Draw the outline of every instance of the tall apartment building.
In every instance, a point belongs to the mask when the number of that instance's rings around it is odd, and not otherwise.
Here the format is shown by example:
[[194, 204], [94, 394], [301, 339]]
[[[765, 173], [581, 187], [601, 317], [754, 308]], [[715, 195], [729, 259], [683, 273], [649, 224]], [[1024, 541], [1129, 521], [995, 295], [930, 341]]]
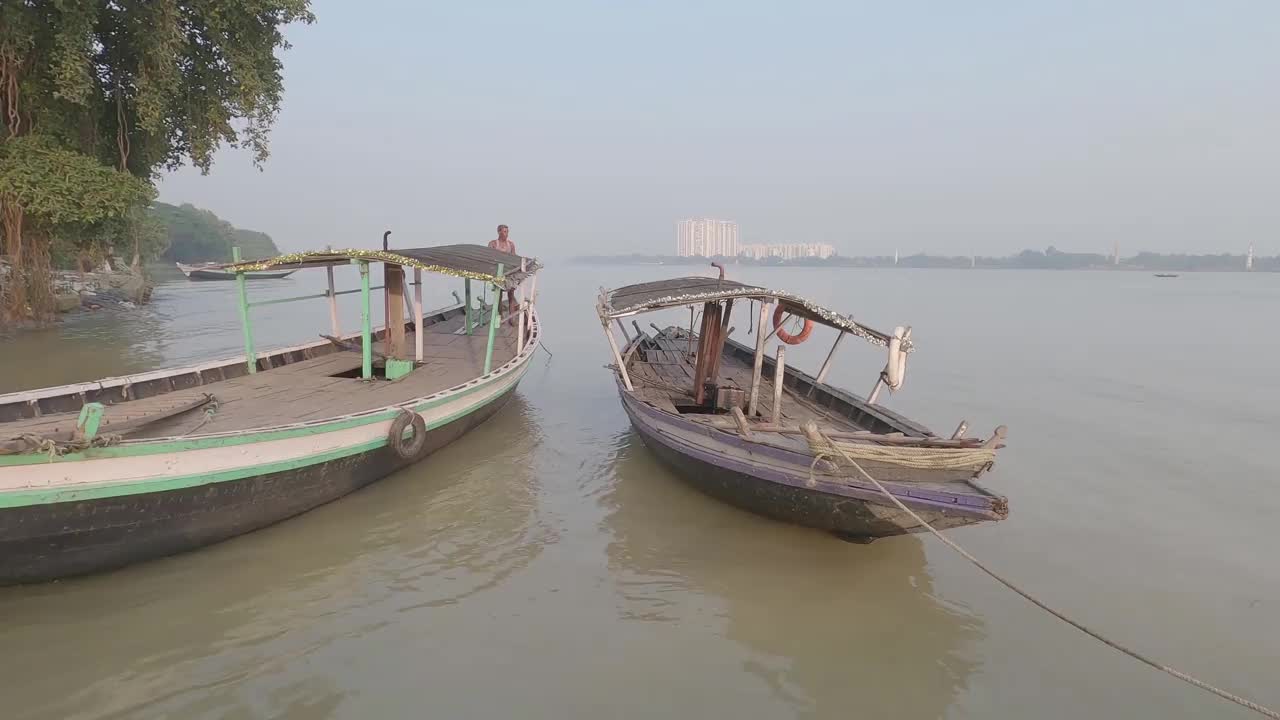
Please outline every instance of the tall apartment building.
[[705, 257], [724, 256], [731, 258], [739, 253], [738, 224], [732, 221], [706, 218], [693, 218], [679, 221], [677, 225], [677, 255], [684, 257], [696, 256]]

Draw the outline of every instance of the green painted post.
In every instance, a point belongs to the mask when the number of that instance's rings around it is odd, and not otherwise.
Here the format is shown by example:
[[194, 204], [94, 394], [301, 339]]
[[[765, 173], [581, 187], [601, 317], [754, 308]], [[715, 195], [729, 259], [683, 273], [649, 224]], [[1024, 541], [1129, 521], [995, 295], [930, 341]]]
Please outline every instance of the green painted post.
[[[491, 371], [492, 358], [495, 342], [496, 331], [499, 321], [499, 300], [501, 292], [501, 287], [495, 284], [495, 301], [492, 306], [487, 346], [483, 374], [487, 375]], [[497, 278], [502, 279], [504, 272], [504, 267], [503, 263], [497, 263]]]
[[84, 440], [91, 442], [96, 438], [103, 414], [105, 409], [103, 405], [99, 403], [94, 402], [85, 404], [82, 408], [77, 421], [77, 427], [81, 434]]
[[[239, 308], [242, 324], [246, 354], [247, 369], [250, 374], [256, 373], [256, 355], [254, 349], [253, 337], [250, 319], [245, 276], [243, 272], [237, 271], [236, 280], [238, 290]], [[232, 247], [232, 260], [238, 264], [241, 260], [241, 252], [239, 247]]]
[[467, 335], [473, 335], [472, 310], [472, 302], [471, 279], [467, 277], [464, 281], [465, 291], [465, 312], [464, 319]]
[[361, 309], [362, 331], [362, 378], [369, 381], [372, 377], [372, 343], [369, 267], [368, 261], [357, 261], [361, 278]]

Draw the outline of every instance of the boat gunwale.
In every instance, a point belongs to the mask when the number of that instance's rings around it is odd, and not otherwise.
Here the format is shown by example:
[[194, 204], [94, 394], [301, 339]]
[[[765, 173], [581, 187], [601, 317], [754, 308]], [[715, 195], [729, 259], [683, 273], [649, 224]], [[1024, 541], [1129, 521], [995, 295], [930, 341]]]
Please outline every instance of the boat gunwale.
[[[176, 453], [200, 448], [190, 446], [201, 441], [214, 441], [256, 436], [248, 442], [268, 442], [279, 438], [271, 435], [315, 429], [320, 433], [344, 428], [323, 426], [355, 422], [357, 426], [383, 419], [378, 417], [399, 409], [411, 409], [415, 412], [432, 407], [459, 396], [474, 392], [509, 374], [515, 366], [527, 360], [540, 344], [540, 323], [536, 308], [531, 307], [530, 337], [523, 350], [502, 365], [463, 383], [426, 395], [416, 397], [364, 411], [299, 422], [194, 435], [124, 440], [117, 445], [53, 457], [31, 454], [0, 456], [0, 467], [30, 464], [34, 462], [73, 462], [112, 456], [112, 449], [131, 450], [154, 448], [158, 452], [164, 452], [157, 445], [180, 443], [185, 446], [172, 451]], [[166, 377], [191, 371], [189, 367], [170, 372], [156, 371]], [[297, 347], [309, 347], [327, 345], [328, 340], [313, 345]]]

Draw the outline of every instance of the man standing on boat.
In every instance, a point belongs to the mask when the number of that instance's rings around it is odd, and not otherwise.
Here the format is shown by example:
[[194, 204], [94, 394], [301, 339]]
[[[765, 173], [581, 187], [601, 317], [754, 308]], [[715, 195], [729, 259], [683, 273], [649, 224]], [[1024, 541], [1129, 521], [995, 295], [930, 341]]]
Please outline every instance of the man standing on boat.
[[[497, 226], [498, 237], [488, 243], [488, 247], [505, 253], [516, 254], [516, 247], [514, 243], [508, 239], [509, 231], [508, 225], [501, 224]], [[508, 312], [514, 312], [515, 304], [515, 293], [514, 289], [508, 289]]]

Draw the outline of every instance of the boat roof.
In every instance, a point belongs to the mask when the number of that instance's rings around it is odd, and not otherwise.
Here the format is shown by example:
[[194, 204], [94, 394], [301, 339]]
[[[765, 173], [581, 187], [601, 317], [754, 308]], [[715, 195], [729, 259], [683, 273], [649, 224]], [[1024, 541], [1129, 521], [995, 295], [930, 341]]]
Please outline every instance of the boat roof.
[[790, 313], [848, 332], [876, 345], [887, 346], [890, 335], [858, 323], [850, 316], [839, 314], [812, 301], [787, 292], [715, 277], [692, 276], [635, 284], [611, 290], [602, 290], [601, 314], [604, 318], [613, 319], [661, 309], [739, 298], [778, 302]]
[[[221, 265], [229, 271], [258, 271], [274, 268], [301, 268], [324, 267], [346, 264], [354, 260], [385, 263], [420, 269], [424, 271], [494, 283], [506, 287], [514, 287], [541, 268], [539, 260], [498, 251], [483, 245], [457, 244], [431, 247], [383, 250], [357, 249], [333, 249], [285, 254], [272, 258]], [[498, 264], [502, 265], [502, 276], [498, 275]]]

